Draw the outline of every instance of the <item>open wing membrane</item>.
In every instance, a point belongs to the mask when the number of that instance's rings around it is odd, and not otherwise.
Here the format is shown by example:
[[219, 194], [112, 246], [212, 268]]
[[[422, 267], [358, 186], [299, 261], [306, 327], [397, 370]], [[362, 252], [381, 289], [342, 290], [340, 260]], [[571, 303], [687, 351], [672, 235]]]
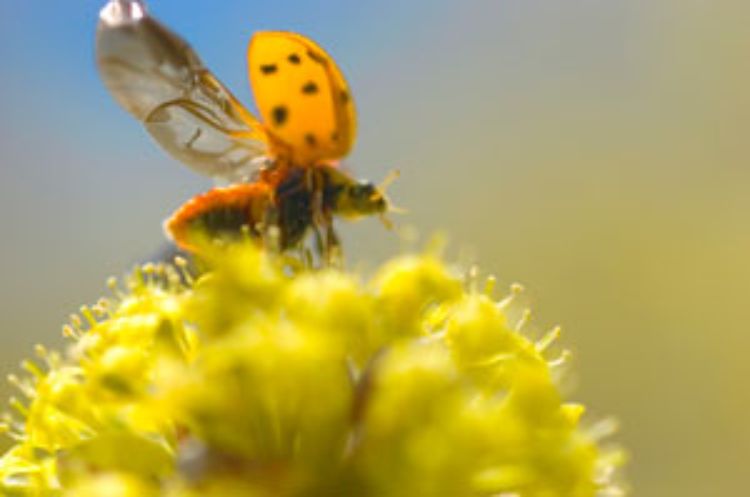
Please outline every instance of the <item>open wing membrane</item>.
[[121, 106], [143, 123], [148, 132], [169, 154], [202, 174], [231, 181], [243, 179], [252, 173], [258, 161], [267, 151], [266, 136], [260, 124], [216, 78], [205, 67], [198, 56], [184, 40], [146, 13], [143, 3], [138, 0], [112, 0], [101, 12], [97, 31], [96, 48], [99, 71], [107, 88]]

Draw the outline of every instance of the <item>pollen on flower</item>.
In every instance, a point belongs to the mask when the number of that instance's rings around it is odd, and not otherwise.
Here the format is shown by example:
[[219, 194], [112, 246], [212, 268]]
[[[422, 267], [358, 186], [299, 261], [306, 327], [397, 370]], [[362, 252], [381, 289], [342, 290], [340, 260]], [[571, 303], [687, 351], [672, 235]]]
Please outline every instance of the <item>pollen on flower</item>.
[[499, 303], [491, 297], [495, 283], [492, 277], [479, 292], [477, 270], [467, 278], [431, 254], [403, 256], [391, 260], [369, 277], [337, 269], [313, 270], [291, 256], [269, 255], [248, 242], [208, 250], [198, 272], [183, 258], [171, 265], [151, 264], [138, 268], [124, 281], [107, 281], [112, 295], [79, 310], [62, 329], [70, 344], [64, 354], [37, 347], [37, 360], [24, 362], [25, 376], [9, 375], [9, 380], [22, 395], [10, 401], [13, 412], [0, 425], [15, 443], [0, 459], [0, 495], [47, 497], [128, 496], [299, 496], [303, 495], [442, 496], [592, 497], [617, 494], [621, 453], [602, 444], [615, 428], [611, 420], [595, 423], [585, 419], [583, 406], [562, 398], [554, 368], [564, 356], [547, 356], [560, 334], [558, 327], [538, 339], [526, 335], [522, 324], [530, 315], [510, 313], [518, 287]]

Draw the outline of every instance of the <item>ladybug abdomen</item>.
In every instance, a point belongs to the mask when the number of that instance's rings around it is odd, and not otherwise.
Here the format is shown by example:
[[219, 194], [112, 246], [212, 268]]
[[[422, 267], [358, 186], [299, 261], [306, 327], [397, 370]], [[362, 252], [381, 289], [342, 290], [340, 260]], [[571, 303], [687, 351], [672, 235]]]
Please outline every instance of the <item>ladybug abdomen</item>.
[[215, 188], [190, 200], [178, 209], [165, 223], [165, 230], [180, 248], [190, 251], [194, 250], [196, 244], [206, 240], [225, 239], [229, 241], [237, 240], [245, 231], [254, 236], [259, 236], [267, 213], [272, 201], [271, 190], [264, 182], [234, 184], [227, 187]]

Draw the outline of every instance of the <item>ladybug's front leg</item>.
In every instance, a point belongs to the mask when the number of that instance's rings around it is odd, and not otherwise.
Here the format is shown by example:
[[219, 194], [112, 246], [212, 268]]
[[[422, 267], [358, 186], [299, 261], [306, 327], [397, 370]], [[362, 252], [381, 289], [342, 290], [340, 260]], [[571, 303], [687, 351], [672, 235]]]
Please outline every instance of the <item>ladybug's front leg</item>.
[[343, 255], [341, 242], [334, 228], [332, 216], [330, 214], [327, 216], [326, 227], [325, 258], [327, 265], [340, 268], [343, 264]]

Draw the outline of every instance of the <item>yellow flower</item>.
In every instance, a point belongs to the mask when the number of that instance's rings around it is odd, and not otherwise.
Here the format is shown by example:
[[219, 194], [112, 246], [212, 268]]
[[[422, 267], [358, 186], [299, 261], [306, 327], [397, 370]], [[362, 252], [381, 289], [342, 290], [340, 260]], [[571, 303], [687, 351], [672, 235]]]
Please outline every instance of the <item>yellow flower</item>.
[[616, 494], [620, 452], [602, 448], [597, 433], [580, 422], [584, 407], [564, 401], [556, 383], [559, 359], [548, 358], [545, 351], [558, 334], [556, 329], [539, 342], [526, 337], [508, 317], [509, 298], [501, 302], [472, 289], [440, 260], [430, 254], [399, 257], [387, 263], [368, 280], [338, 269], [312, 270], [291, 258], [268, 255], [247, 242], [208, 251], [201, 275], [190, 274], [183, 260], [176, 265], [148, 265], [135, 272], [122, 290], [113, 285], [114, 296], [80, 312], [64, 330], [73, 342], [64, 355], [39, 349], [43, 366], [27, 362], [28, 377], [13, 380], [28, 400], [12, 402], [18, 414], [6, 427], [17, 443], [0, 460], [0, 495], [33, 497], [140, 496], [312, 496], [434, 497], [452, 496], [584, 497]]

